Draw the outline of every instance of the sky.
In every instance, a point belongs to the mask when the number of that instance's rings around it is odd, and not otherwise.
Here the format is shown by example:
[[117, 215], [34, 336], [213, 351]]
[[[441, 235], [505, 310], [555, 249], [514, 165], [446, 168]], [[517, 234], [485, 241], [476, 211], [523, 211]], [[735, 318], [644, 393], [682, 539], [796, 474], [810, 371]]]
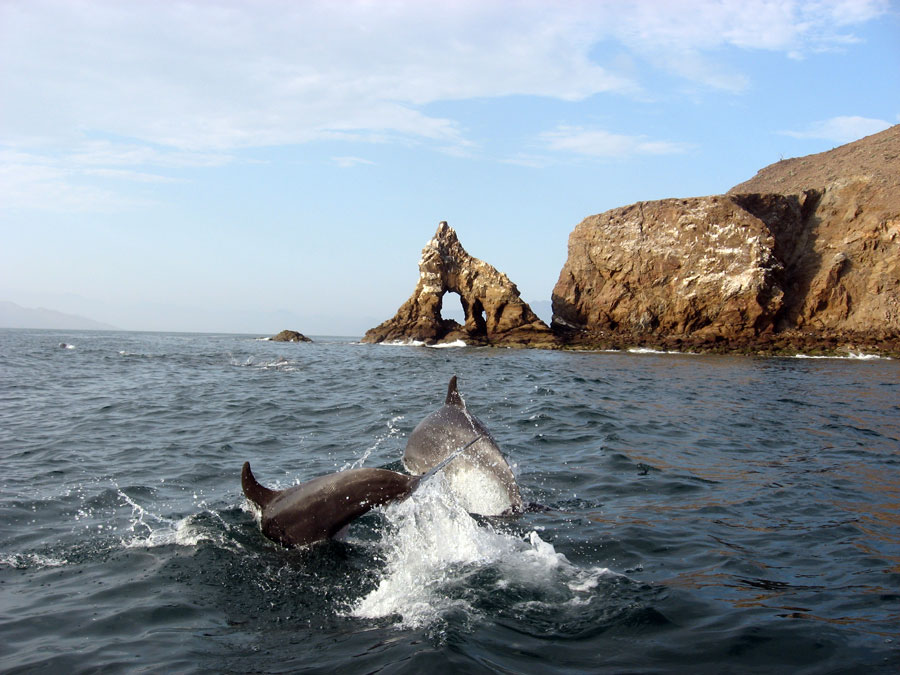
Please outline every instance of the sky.
[[[420, 252], [442, 221], [448, 221], [469, 253], [506, 273], [545, 320], [553, 287], [566, 258], [568, 234], [585, 217], [636, 201], [723, 193], [779, 159], [821, 152], [900, 123], [900, 4], [883, 0], [594, 0], [178, 1], [0, 0], [0, 300], [82, 315], [125, 329], [273, 334], [287, 327], [311, 335], [358, 335], [393, 315], [416, 287]], [[447, 315], [460, 303], [448, 295]]]

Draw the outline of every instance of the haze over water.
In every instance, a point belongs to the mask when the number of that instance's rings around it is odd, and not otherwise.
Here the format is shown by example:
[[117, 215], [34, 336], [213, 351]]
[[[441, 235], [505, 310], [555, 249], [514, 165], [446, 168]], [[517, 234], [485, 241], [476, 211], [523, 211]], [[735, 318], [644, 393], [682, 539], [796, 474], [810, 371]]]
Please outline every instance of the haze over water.
[[[466, 672], [895, 672], [900, 663], [900, 362], [886, 360], [778, 359], [623, 353], [586, 353], [362, 345], [333, 337], [302, 345], [258, 341], [251, 336], [4, 330], [0, 332], [0, 670], [64, 672], [420, 672], [428, 668]], [[240, 491], [240, 466], [248, 459], [261, 482], [278, 488], [354, 465], [398, 469], [406, 438], [419, 421], [442, 404], [449, 378], [455, 374], [469, 409], [488, 427], [515, 466], [524, 498], [549, 508], [512, 519], [471, 518], [438, 480], [406, 501], [369, 514], [353, 524], [344, 539], [293, 552], [265, 540]]]

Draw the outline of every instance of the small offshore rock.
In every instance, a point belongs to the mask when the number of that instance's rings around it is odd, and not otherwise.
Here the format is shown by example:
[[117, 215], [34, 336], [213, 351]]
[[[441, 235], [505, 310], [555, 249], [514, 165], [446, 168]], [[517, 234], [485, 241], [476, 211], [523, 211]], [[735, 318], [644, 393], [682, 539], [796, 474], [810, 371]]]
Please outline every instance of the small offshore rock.
[[296, 331], [288, 330], [283, 330], [275, 336], [271, 338], [271, 341], [284, 342], [312, 342], [311, 339]]

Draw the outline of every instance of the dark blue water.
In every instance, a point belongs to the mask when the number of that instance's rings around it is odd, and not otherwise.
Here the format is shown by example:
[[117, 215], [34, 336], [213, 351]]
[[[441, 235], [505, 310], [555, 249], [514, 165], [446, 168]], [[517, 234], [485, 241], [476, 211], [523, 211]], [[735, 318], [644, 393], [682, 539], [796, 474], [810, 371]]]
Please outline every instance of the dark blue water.
[[[372, 346], [324, 338], [313, 344], [277, 344], [243, 336], [31, 331], [0, 331], [0, 669], [4, 672], [525, 672], [897, 672], [900, 652], [900, 362], [884, 360], [827, 360]], [[524, 497], [550, 508], [513, 519], [471, 518], [438, 480], [407, 501], [367, 515], [353, 525], [344, 540], [288, 552], [265, 540], [240, 491], [239, 468], [248, 459], [262, 483], [280, 487], [355, 465], [399, 469], [406, 437], [422, 418], [442, 404], [448, 379], [455, 373], [470, 410], [486, 424], [515, 465]]]

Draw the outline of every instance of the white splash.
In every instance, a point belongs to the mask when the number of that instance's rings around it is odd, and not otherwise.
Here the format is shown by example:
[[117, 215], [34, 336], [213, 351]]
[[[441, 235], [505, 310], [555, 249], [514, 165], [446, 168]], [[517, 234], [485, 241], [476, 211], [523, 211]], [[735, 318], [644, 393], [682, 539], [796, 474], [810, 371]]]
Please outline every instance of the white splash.
[[448, 348], [459, 348], [467, 346], [466, 342], [460, 339], [451, 342], [434, 344], [435, 345], [429, 345], [430, 347], [435, 349]]
[[184, 518], [172, 521], [168, 521], [165, 525], [154, 528], [148, 528], [145, 534], [135, 536], [130, 539], [121, 541], [124, 548], [151, 548], [174, 545], [192, 547], [203, 541], [213, 541], [211, 534], [193, 523], [195, 516], [189, 516]]
[[197, 514], [178, 519], [166, 518], [152, 513], [136, 502], [120, 489], [118, 491], [120, 498], [132, 507], [132, 517], [129, 530], [134, 536], [122, 540], [122, 545], [126, 548], [150, 548], [173, 545], [192, 547], [203, 541], [214, 540], [209, 531], [196, 524]]
[[293, 372], [297, 371], [300, 365], [298, 361], [289, 359], [283, 356], [279, 356], [273, 360], [255, 360], [253, 356], [248, 356], [245, 361], [241, 361], [234, 356], [231, 352], [227, 352], [229, 360], [231, 366], [238, 367], [245, 367], [254, 368], [260, 370], [274, 370], [284, 372]]
[[429, 344], [423, 341], [412, 339], [401, 339], [403, 340], [384, 341], [378, 344], [383, 346], [422, 347], [427, 347], [435, 349], [450, 348], [457, 348], [466, 347], [467, 345], [464, 341], [460, 339], [450, 342], [445, 343]]
[[378, 344], [382, 346], [426, 346], [426, 342], [410, 339], [404, 340], [384, 341]]
[[793, 356], [792, 358], [801, 359], [816, 359], [839, 360], [861, 360], [865, 361], [870, 360], [891, 360], [891, 358], [875, 354], [869, 354], [853, 352], [849, 352], [846, 356], [830, 355], [814, 355], [798, 354]]
[[462, 507], [469, 513], [493, 515], [504, 513], [511, 508], [509, 493], [501, 478], [487, 468], [458, 460], [455, 460], [445, 471], [446, 477], [454, 494]]
[[593, 596], [599, 577], [609, 573], [606, 569], [579, 570], [533, 531], [523, 538], [499, 531], [489, 524], [481, 525], [467, 513], [442, 478], [436, 478], [420, 488], [406, 501], [388, 506], [382, 511], [390, 524], [380, 545], [385, 563], [378, 586], [350, 608], [351, 616], [371, 619], [398, 616], [397, 627], [414, 628], [430, 625], [452, 610], [463, 611], [475, 621], [479, 614], [469, 601], [449, 591], [486, 568], [492, 568], [498, 575], [497, 590], [516, 585], [535, 589], [550, 586], [567, 589], [567, 601], [586, 601]]
[[13, 553], [9, 554], [0, 554], [0, 566], [8, 566], [17, 569], [48, 568], [60, 567], [69, 564], [67, 560], [57, 558], [50, 556], [34, 553]]

